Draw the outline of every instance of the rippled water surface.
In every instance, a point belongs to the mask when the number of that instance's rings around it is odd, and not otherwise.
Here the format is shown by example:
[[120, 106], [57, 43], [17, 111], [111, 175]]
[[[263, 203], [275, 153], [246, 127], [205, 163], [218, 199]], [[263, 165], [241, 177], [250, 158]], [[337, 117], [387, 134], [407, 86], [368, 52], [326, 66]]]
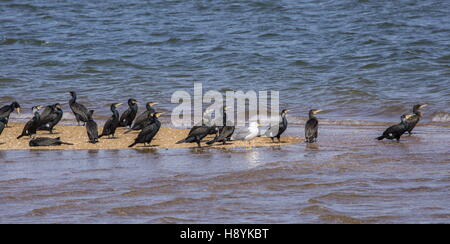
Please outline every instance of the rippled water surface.
[[[157, 101], [159, 110], [168, 112], [176, 105], [169, 102], [173, 92], [181, 89], [193, 93], [193, 82], [201, 82], [205, 90], [279, 90], [281, 107], [291, 109], [289, 135], [302, 136], [305, 112], [312, 107], [327, 111], [320, 118], [325, 125], [320, 133], [320, 143], [310, 146], [299, 144], [282, 147], [225, 150], [213, 149], [193, 150], [115, 151], [0, 151], [0, 223], [187, 223], [246, 223], [257, 222], [280, 223], [450, 223], [449, 123], [450, 119], [450, 4], [444, 0], [373, 1], [369, 0], [315, 1], [223, 1], [219, 0], [181, 1], [86, 1], [5, 0], [0, 2], [0, 101], [2, 105], [17, 99], [26, 110], [37, 104], [64, 103], [66, 124], [74, 122], [67, 104], [70, 90], [78, 91], [80, 101], [96, 111], [97, 118], [103, 119], [110, 114], [107, 104], [126, 101], [130, 96], [142, 101]], [[380, 142], [373, 140], [387, 125], [399, 121], [400, 114], [410, 111], [415, 103], [428, 103], [423, 122], [416, 134], [399, 143]], [[21, 116], [12, 115], [13, 120], [24, 120], [30, 116], [28, 112]]]
[[5, 103], [15, 98], [28, 107], [37, 103], [68, 102], [68, 90], [78, 90], [83, 102], [104, 114], [109, 114], [107, 104], [135, 97], [140, 100], [158, 100], [164, 109], [171, 109], [170, 96], [177, 89], [184, 89], [192, 92], [193, 82], [202, 82], [205, 89], [230, 90], [280, 90], [281, 104], [292, 109], [294, 113], [303, 114], [312, 106], [327, 109], [332, 117], [376, 120], [385, 119], [402, 111], [410, 111], [413, 103], [423, 102], [430, 103], [430, 113], [447, 112], [450, 100], [449, 76], [450, 72], [450, 5], [445, 1], [361, 1], [355, 0], [333, 1], [222, 1], [218, 0], [202, 1], [99, 1], [17, 1], [0, 2], [0, 48], [2, 55], [0, 61], [0, 102]]

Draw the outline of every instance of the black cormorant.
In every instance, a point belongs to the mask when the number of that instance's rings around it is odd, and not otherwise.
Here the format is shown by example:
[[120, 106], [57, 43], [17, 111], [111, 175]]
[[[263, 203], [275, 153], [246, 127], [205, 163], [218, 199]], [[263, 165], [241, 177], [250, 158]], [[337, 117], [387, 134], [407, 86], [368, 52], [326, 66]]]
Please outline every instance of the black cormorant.
[[7, 120], [6, 118], [2, 117], [0, 117], [0, 137], [2, 133], [6, 126]]
[[4, 106], [0, 108], [0, 117], [2, 117], [6, 119], [5, 127], [6, 126], [7, 126], [9, 119], [11, 113], [15, 110], [17, 114], [21, 114], [20, 113], [21, 108], [18, 102], [14, 101], [12, 104]]
[[117, 128], [119, 125], [119, 113], [117, 110], [118, 107], [122, 105], [121, 103], [113, 103], [115, 104], [111, 104], [110, 110], [111, 108], [112, 115], [105, 123], [102, 133], [99, 137], [100, 138], [104, 136], [108, 136], [108, 137], [112, 136], [114, 139], [115, 132]]
[[73, 112], [76, 119], [78, 123], [79, 126], [81, 121], [85, 123], [88, 121], [88, 116], [89, 112], [87, 108], [83, 105], [76, 102], [77, 98], [76, 92], [72, 91], [70, 93], [72, 97], [69, 102], [70, 107]]
[[191, 128], [190, 132], [194, 130], [203, 126], [208, 126], [210, 129], [209, 134], [214, 134], [211, 132], [215, 132], [218, 130], [215, 130], [214, 122], [212, 119], [212, 113], [215, 111], [212, 109], [207, 109], [203, 114], [202, 120], [196, 124]]
[[88, 119], [86, 123], [86, 128], [89, 140], [89, 142], [94, 144], [98, 142], [98, 128], [97, 123], [93, 120], [93, 116], [94, 110], [90, 110], [88, 114]]
[[148, 102], [146, 105], [146, 111], [145, 111], [138, 116], [137, 116], [131, 129], [132, 130], [141, 130], [146, 126], [150, 124], [150, 122], [148, 118], [153, 116], [148, 116], [157, 112], [155, 110], [152, 106], [154, 106], [158, 104], [159, 103], [153, 102]]
[[209, 126], [204, 125], [200, 126], [194, 126], [190, 131], [188, 135], [185, 139], [179, 141], [175, 144], [187, 143], [191, 143], [196, 142], [199, 148], [200, 146], [201, 148], [201, 140], [207, 136], [211, 130], [211, 127]]
[[401, 118], [401, 123], [390, 127], [383, 133], [383, 135], [377, 138], [379, 140], [388, 139], [392, 140], [397, 139], [395, 140], [400, 141], [401, 136], [407, 131], [407, 120], [411, 118], [414, 115], [409, 115], [402, 115]]
[[135, 142], [128, 147], [132, 147], [139, 143], [144, 143], [144, 147], [147, 144], [151, 144], [151, 143], [153, 139], [157, 134], [160, 129], [161, 125], [161, 123], [158, 119], [158, 117], [162, 114], [157, 112], [152, 114], [151, 113], [153, 123], [152, 123], [144, 128], [142, 130], [139, 134], [135, 140]]
[[235, 130], [235, 126], [233, 125], [227, 125], [227, 117], [226, 110], [228, 110], [228, 107], [224, 106], [222, 111], [223, 113], [223, 122], [222, 126], [218, 127], [219, 132], [217, 136], [212, 140], [207, 142], [208, 145], [211, 145], [216, 142], [221, 142], [226, 145], [226, 141], [229, 141]]
[[137, 114], [138, 108], [138, 102], [134, 99], [130, 99], [129, 98], [128, 103], [129, 108], [124, 112], [120, 118], [120, 126], [123, 127], [131, 127], [132, 124]]
[[413, 113], [411, 117], [412, 118], [407, 119], [406, 122], [407, 129], [406, 129], [410, 136], [412, 134], [412, 130], [415, 128], [418, 123], [422, 118], [422, 114], [420, 110], [421, 109], [427, 106], [427, 104], [418, 104], [413, 107]]
[[42, 137], [38, 138], [35, 138], [31, 140], [30, 139], [29, 145], [30, 147], [47, 146], [52, 146], [67, 145], [74, 145], [71, 143], [69, 143], [61, 141], [60, 137], [56, 138], [51, 138]]
[[24, 128], [21, 134], [16, 138], [19, 139], [25, 136], [29, 136], [30, 138], [37, 133], [37, 128], [39, 127], [40, 123], [40, 117], [39, 110], [43, 107], [41, 106], [36, 106], [32, 107], [33, 118], [25, 124]]
[[280, 114], [281, 119], [278, 125], [272, 126], [266, 131], [264, 135], [267, 137], [271, 138], [274, 143], [274, 138], [278, 138], [278, 142], [280, 142], [280, 138], [281, 136], [286, 130], [288, 126], [288, 122], [286, 116], [289, 111], [289, 110], [284, 109]]
[[43, 130], [48, 131], [52, 134], [53, 134], [53, 130], [56, 125], [60, 122], [63, 116], [63, 111], [61, 108], [61, 104], [57, 103], [53, 105], [46, 106], [40, 117], [41, 117], [40, 125], [38, 129], [39, 130]]
[[319, 124], [318, 119], [314, 116], [318, 113], [323, 111], [321, 110], [313, 109], [309, 111], [309, 119], [306, 124], [305, 127], [305, 142], [310, 143], [317, 141], [318, 136], [318, 132]]

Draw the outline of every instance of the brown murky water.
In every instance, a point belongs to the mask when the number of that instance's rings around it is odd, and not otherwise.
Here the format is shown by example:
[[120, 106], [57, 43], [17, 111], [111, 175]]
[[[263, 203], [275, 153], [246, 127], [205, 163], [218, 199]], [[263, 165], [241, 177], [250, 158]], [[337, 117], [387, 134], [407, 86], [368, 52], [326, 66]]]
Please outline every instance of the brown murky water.
[[[127, 150], [73, 151], [0, 151], [0, 223], [6, 223], [450, 223], [450, 160], [448, 127], [421, 126], [412, 137], [405, 136], [403, 142], [379, 142], [374, 139], [385, 127], [369, 126], [322, 126], [319, 144], [307, 145], [300, 143], [283, 147], [244, 149], [158, 149], [146, 151]], [[303, 129], [297, 127], [289, 130], [290, 135], [302, 135]]]

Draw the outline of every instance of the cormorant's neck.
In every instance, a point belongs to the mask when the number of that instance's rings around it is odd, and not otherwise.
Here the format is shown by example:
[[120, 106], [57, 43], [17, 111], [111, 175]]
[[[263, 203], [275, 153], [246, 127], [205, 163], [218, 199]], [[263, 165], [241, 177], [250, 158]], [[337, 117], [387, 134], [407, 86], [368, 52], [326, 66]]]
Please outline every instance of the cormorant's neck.
[[281, 116], [282, 120], [282, 123], [286, 124], [287, 122], [286, 114], [284, 112]]
[[118, 116], [118, 112], [115, 106], [112, 106], [111, 109], [112, 114], [113, 112], [113, 116], [119, 117]]
[[34, 111], [34, 116], [36, 120], [40, 120], [40, 115], [38, 111], [36, 111], [38, 110]]
[[309, 119], [316, 119], [316, 117], [314, 113], [312, 112], [310, 112], [309, 115]]
[[222, 126], [226, 126], [227, 118], [226, 111], [227, 110], [223, 109], [223, 122]]
[[14, 106], [15, 108], [14, 104], [11, 104], [9, 107], [9, 112], [13, 112], [14, 110]]
[[76, 102], [77, 98], [78, 97], [74, 94], [69, 102], [70, 103], [72, 104]]
[[415, 113], [414, 114], [420, 117], [422, 117], [422, 113], [418, 110], [417, 110], [413, 112]]

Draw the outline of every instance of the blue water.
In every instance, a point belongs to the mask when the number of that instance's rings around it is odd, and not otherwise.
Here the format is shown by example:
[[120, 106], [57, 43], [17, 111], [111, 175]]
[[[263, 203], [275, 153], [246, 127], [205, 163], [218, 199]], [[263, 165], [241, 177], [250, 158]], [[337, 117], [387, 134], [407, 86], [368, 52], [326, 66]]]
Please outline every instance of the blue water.
[[[169, 111], [177, 104], [169, 104], [173, 92], [181, 89], [193, 93], [193, 82], [202, 82], [205, 90], [216, 89], [222, 92], [229, 90], [279, 90], [281, 95], [281, 107], [291, 109], [293, 115], [304, 116], [309, 108], [321, 108], [329, 112], [325, 117], [338, 120], [351, 119], [383, 121], [397, 121], [400, 114], [410, 111], [414, 103], [430, 103], [426, 111], [430, 120], [439, 113], [448, 113], [450, 98], [450, 4], [446, 1], [357, 1], [353, 0], [335, 1], [300, 1], [296, 0], [274, 1], [139, 1], [135, 0], [99, 1], [0, 1], [0, 103], [5, 104], [17, 99], [24, 107], [55, 102], [68, 103], [70, 90], [78, 91], [81, 102], [98, 111], [97, 115], [109, 115], [108, 103], [126, 101], [130, 96], [142, 101], [158, 101], [160, 110]], [[448, 114], [443, 114], [444, 122], [448, 120]]]

